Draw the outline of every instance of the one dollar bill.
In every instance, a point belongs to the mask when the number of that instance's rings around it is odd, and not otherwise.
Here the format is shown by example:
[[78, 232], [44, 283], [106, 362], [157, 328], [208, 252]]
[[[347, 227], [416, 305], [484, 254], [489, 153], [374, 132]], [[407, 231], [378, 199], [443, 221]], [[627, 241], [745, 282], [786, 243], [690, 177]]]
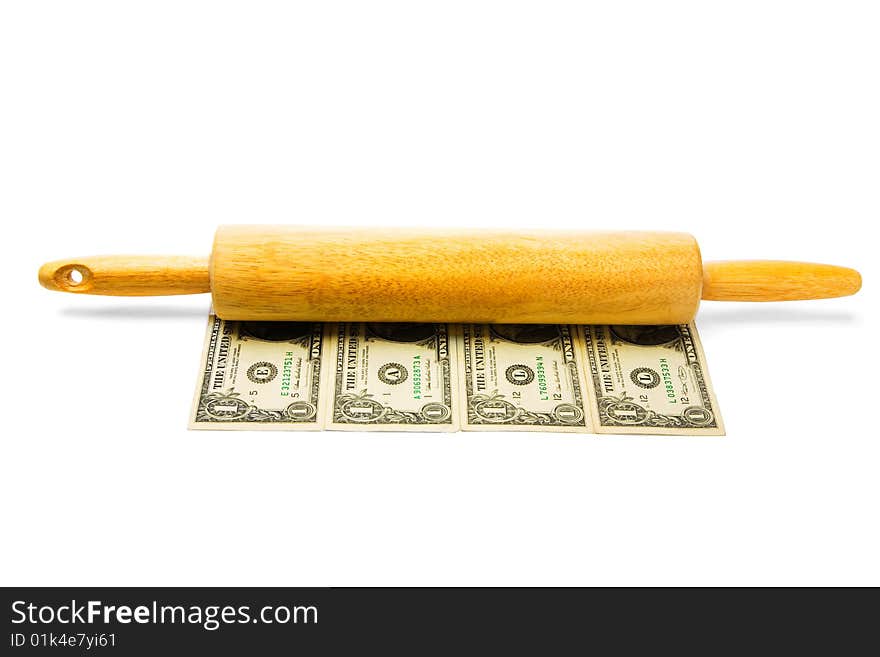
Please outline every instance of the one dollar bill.
[[189, 424], [192, 429], [225, 429], [439, 431], [514, 431], [628, 434], [723, 435], [724, 429], [695, 324], [662, 326], [610, 326], [360, 323], [228, 322], [211, 315], [207, 326], [200, 375]]
[[455, 369], [456, 356], [455, 345], [449, 334], [449, 325], [441, 323], [341, 323], [330, 325], [327, 338], [336, 361], [328, 365], [327, 396], [328, 400], [326, 428], [341, 430], [434, 431], [456, 431], [459, 427]]
[[191, 429], [248, 429], [315, 430], [323, 428], [322, 363], [325, 328], [322, 323], [272, 322], [229, 322], [210, 315], [207, 327], [199, 386], [196, 392], [190, 423]]
[[577, 351], [571, 327], [566, 325], [495, 324], [467, 324], [461, 326], [459, 335], [462, 353], [459, 363], [459, 375], [462, 392], [462, 429], [467, 430], [501, 430], [571, 432], [588, 432], [590, 427], [584, 388], [580, 376]]
[[724, 435], [724, 430], [717, 402], [709, 378], [704, 354], [695, 325], [691, 324], [662, 326], [596, 325], [579, 327], [579, 343], [585, 366], [594, 432], [598, 433], [629, 434]]

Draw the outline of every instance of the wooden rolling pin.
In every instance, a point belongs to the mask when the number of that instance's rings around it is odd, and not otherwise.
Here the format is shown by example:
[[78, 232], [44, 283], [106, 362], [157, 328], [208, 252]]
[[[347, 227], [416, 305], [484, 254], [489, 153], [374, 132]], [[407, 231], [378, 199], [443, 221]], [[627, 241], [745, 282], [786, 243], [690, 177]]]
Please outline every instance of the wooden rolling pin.
[[244, 225], [219, 227], [209, 258], [166, 256], [100, 256], [60, 260], [44, 264], [39, 271], [40, 284], [51, 290], [85, 294], [136, 296], [211, 293], [216, 315], [229, 320], [422, 322], [637, 324], [676, 324], [693, 319], [701, 299], [729, 301], [771, 301], [828, 298], [853, 294], [860, 289], [861, 277], [855, 270], [829, 265], [779, 261], [732, 261], [703, 263], [697, 241], [689, 234], [654, 232], [582, 232], [397, 229], [363, 229]]

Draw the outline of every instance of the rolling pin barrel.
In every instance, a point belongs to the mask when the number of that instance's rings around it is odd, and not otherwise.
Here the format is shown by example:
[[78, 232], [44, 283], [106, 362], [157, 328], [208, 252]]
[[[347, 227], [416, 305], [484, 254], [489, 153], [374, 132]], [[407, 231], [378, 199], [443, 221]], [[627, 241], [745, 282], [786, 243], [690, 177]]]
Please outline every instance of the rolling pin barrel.
[[385, 230], [267, 226], [223, 226], [217, 231], [210, 266], [214, 306], [218, 316], [228, 319], [406, 322], [579, 323], [669, 324], [690, 321], [698, 308], [702, 282], [702, 265], [698, 245], [691, 235], [676, 233], [618, 232], [517, 232], [392, 229]]
[[858, 271], [830, 265], [781, 261], [728, 261], [703, 264], [696, 240], [688, 234], [655, 232], [520, 231], [326, 228], [245, 225], [219, 227], [210, 259], [178, 256], [98, 256], [49, 262], [40, 268], [39, 279], [45, 288], [65, 292], [125, 296], [212, 293], [216, 315], [227, 320], [631, 324], [674, 324], [692, 320], [701, 298], [726, 301], [767, 301], [827, 298], [856, 293], [862, 284]]

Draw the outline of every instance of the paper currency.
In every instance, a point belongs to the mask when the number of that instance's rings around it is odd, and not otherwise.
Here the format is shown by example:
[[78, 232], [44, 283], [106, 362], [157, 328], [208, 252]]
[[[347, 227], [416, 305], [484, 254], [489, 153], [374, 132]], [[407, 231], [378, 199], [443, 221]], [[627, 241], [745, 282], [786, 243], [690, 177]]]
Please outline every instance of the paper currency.
[[459, 427], [454, 367], [456, 354], [447, 324], [357, 323], [341, 323], [328, 329], [328, 345], [335, 354], [335, 362], [328, 366], [328, 378], [326, 384], [328, 403], [326, 425], [328, 429], [353, 430], [420, 431], [456, 431]]
[[202, 360], [201, 380], [195, 396], [190, 423], [191, 429], [249, 429], [310, 430], [321, 429], [324, 410], [321, 397], [322, 354], [325, 330], [322, 323], [268, 322], [228, 322], [211, 315], [208, 323]]
[[462, 354], [459, 360], [459, 374], [462, 399], [462, 429], [467, 430], [496, 430], [587, 432], [590, 426], [585, 404], [586, 398], [579, 372], [578, 358], [571, 329], [568, 325], [500, 325], [468, 324], [460, 327], [459, 336]]
[[408, 431], [536, 431], [627, 434], [724, 435], [723, 424], [706, 368], [704, 353], [694, 324], [670, 326], [475, 325], [364, 323], [226, 322], [211, 315], [206, 333], [201, 372], [190, 419], [192, 429], [365, 430]]
[[593, 427], [596, 433], [637, 434], [723, 435], [724, 431], [718, 405], [711, 387], [703, 351], [695, 326], [692, 322], [686, 325], [655, 326], [580, 326], [578, 340], [585, 364]]

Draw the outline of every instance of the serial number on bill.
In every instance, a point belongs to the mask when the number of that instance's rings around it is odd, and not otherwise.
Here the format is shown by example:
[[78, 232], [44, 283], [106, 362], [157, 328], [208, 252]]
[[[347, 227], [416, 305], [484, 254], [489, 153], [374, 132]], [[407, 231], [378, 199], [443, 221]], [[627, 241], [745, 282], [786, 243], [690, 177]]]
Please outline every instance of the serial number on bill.
[[10, 646], [14, 648], [39, 647], [46, 648], [78, 648], [86, 650], [116, 646], [116, 635], [112, 633], [91, 634], [83, 633], [51, 633], [11, 633], [10, 638]]

